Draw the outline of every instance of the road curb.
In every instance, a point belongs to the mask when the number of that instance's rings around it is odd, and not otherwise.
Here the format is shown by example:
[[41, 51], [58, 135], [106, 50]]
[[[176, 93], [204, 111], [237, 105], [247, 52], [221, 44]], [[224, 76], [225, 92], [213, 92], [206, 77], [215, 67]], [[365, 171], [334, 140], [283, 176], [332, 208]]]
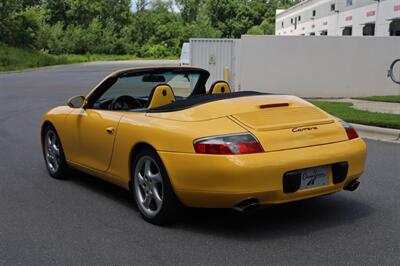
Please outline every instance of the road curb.
[[173, 59], [134, 59], [130, 60], [113, 60], [107, 61], [109, 60], [90, 61], [73, 63], [60, 64], [54, 65], [35, 67], [17, 70], [5, 71], [0, 71], [0, 75], [14, 74], [19, 73], [31, 72], [43, 70], [59, 68], [69, 66], [76, 66], [89, 65], [99, 63], [104, 64], [104, 63], [108, 64], [108, 63], [112, 64], [117, 62], [120, 63], [124, 63], [142, 61], [146, 62], [151, 61], [169, 61], [173, 64], [172, 65], [176, 64], [178, 65], [179, 64], [179, 60]]
[[400, 130], [398, 129], [383, 128], [381, 127], [370, 126], [358, 124], [351, 124], [357, 131], [360, 136], [360, 137], [370, 139], [396, 143], [400, 144]]
[[38, 71], [43, 70], [56, 68], [68, 66], [77, 66], [82, 65], [88, 63], [92, 63], [90, 62], [83, 62], [79, 63], [63, 64], [52, 65], [36, 67], [29, 68], [17, 70], [5, 71], [0, 71], [0, 75], [12, 74], [21, 73]]

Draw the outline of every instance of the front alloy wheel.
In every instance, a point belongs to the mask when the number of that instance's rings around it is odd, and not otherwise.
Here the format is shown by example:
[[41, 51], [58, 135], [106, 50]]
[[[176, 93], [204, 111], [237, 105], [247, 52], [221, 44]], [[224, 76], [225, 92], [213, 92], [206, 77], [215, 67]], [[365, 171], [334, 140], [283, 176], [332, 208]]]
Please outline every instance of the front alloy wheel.
[[68, 170], [60, 140], [54, 128], [49, 125], [45, 130], [43, 141], [43, 151], [47, 169], [49, 173], [52, 177], [60, 179], [64, 179]]

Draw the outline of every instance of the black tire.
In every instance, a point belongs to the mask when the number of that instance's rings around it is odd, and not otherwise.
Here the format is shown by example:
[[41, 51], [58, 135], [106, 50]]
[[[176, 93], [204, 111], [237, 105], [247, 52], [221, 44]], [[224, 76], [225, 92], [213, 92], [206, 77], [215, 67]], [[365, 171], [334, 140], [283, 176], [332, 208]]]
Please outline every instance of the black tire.
[[[66, 179], [68, 176], [69, 168], [66, 162], [63, 148], [61, 144], [59, 136], [57, 132], [53, 126], [47, 125], [43, 131], [42, 142], [42, 146], [43, 154], [47, 170], [50, 176], [56, 179]], [[51, 145], [49, 148], [50, 143], [48, 142], [51, 134], [54, 142]], [[55, 160], [57, 161], [57, 167], [55, 167]], [[52, 159], [49, 158], [52, 156]], [[56, 147], [58, 150], [57, 152]], [[58, 154], [58, 156], [55, 155]]]
[[[179, 217], [183, 207], [179, 200], [176, 196], [165, 168], [158, 154], [152, 148], [144, 148], [136, 154], [131, 166], [132, 172], [132, 181], [130, 185], [130, 189], [132, 196], [135, 200], [140, 213], [144, 219], [150, 223], [157, 225], [166, 225], [175, 222]], [[147, 181], [147, 190], [149, 190], [145, 193], [146, 188], [139, 184], [139, 179], [145, 180], [146, 178], [144, 173], [146, 170], [146, 165], [142, 166], [143, 160], [145, 165], [147, 161], [151, 161], [150, 171], [153, 171], [152, 176], [158, 176], [157, 174], [153, 174], [156, 170], [158, 168], [162, 181], [160, 189], [159, 183], [152, 181]], [[147, 196], [147, 192], [151, 193], [154, 189], [158, 192], [153, 193], [153, 198], [150, 202], [147, 209], [142, 198]], [[157, 207], [156, 194], [162, 199], [160, 207]], [[154, 209], [158, 209], [154, 213], [150, 213], [153, 204]], [[148, 177], [147, 179], [154, 180]], [[141, 174], [138, 176], [139, 171]]]

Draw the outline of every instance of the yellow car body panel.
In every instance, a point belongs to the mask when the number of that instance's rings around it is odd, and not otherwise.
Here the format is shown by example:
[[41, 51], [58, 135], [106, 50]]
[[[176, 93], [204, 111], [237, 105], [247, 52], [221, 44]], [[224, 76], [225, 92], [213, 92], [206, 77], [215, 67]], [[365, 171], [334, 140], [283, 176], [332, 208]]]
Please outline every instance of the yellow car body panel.
[[[179, 198], [189, 206], [204, 207], [231, 207], [249, 198], [257, 198], [262, 205], [275, 204], [308, 198], [340, 191], [351, 181], [359, 177], [364, 172], [366, 145], [360, 138], [355, 140], [339, 142], [325, 145], [280, 151], [262, 153], [225, 156], [218, 156], [198, 154], [189, 154], [165, 152], [159, 153], [164, 163], [169, 166], [168, 171], [172, 183]], [[330, 164], [347, 160], [349, 164], [348, 176], [345, 181], [339, 184], [333, 184], [331, 172], [329, 178], [329, 185], [297, 191], [293, 193], [283, 193], [282, 186], [282, 177], [288, 171]]]
[[83, 166], [92, 168], [95, 170], [104, 172], [108, 170], [112, 155], [114, 145], [115, 135], [117, 132], [119, 122], [122, 116], [121, 112], [107, 111], [109, 110], [74, 109], [69, 114], [65, 122], [65, 129], [67, 133], [64, 138], [65, 146], [65, 151], [68, 155], [68, 159]]
[[[251, 198], [257, 198], [261, 204], [275, 204], [328, 194], [340, 191], [351, 181], [358, 178], [363, 172], [366, 156], [366, 145], [360, 137], [349, 141], [346, 133], [339, 120], [296, 96], [276, 95], [261, 95], [216, 101], [173, 112], [135, 112], [87, 109], [64, 106], [55, 108], [46, 113], [43, 118], [43, 124], [50, 123], [55, 127], [60, 138], [67, 162], [71, 166], [114, 183], [127, 189], [131, 180], [131, 163], [135, 155], [134, 150], [137, 145], [148, 144], [156, 150], [164, 164], [176, 195], [186, 206], [205, 207], [232, 207], [244, 200]], [[347, 162], [349, 167], [346, 179], [337, 185], [332, 182], [332, 173], [330, 170], [328, 185], [284, 194], [282, 187], [282, 176], [289, 171], [332, 164], [338, 162]], [[193, 145], [194, 140], [204, 137], [251, 132], [262, 145], [264, 152], [251, 154], [226, 155], [196, 154]]]
[[[196, 122], [183, 122], [171, 121], [148, 117], [142, 114], [128, 114], [121, 120], [114, 148], [114, 154], [109, 171], [110, 175], [114, 176], [121, 180], [127, 185], [131, 177], [130, 161], [134, 155], [132, 151], [135, 146], [142, 143], [148, 144], [153, 147], [159, 152], [174, 152], [186, 154], [194, 154], [193, 140], [202, 136], [219, 135], [226, 134], [227, 131], [232, 132], [241, 133], [246, 131], [228, 118], [222, 118], [211, 120], [206, 122], [202, 121]], [[170, 167], [166, 166], [167, 170]], [[157, 128], [157, 130], [152, 129]]]

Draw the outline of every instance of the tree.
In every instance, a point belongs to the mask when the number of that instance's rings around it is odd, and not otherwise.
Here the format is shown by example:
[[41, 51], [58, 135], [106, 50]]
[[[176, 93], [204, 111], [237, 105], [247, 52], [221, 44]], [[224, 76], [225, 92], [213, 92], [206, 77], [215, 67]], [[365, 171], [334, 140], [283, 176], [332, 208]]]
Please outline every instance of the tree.
[[135, 1], [136, 3], [136, 11], [138, 12], [142, 12], [146, 10], [149, 5], [151, 1], [149, 0], [137, 0]]
[[[133, 44], [133, 50], [140, 56], [149, 56], [156, 57], [162, 55], [166, 56], [175, 55], [179, 53], [180, 46], [183, 41], [184, 29], [182, 20], [179, 14], [170, 11], [170, 6], [168, 2], [158, 1], [154, 1], [152, 5], [147, 9], [143, 11], [134, 13], [129, 27], [129, 38]], [[158, 49], [153, 49], [152, 47], [156, 47]]]
[[206, 0], [207, 11], [208, 11], [212, 26], [222, 32], [222, 36], [228, 38], [238, 38], [254, 25], [261, 22], [266, 9], [267, 3], [262, 0], [219, 0], [221, 1]]
[[[211, 38], [215, 37], [230, 38], [239, 38], [243, 34], [274, 34], [275, 13], [277, 8], [287, 8], [300, 0], [175, 0], [176, 6], [172, 0], [136, 0], [133, 5], [137, 8], [132, 13], [130, 0], [0, 0], [0, 42], [14, 46], [21, 46], [39, 49], [58, 54], [67, 53], [130, 53], [140, 56], [163, 57], [179, 54], [182, 43], [192, 38]], [[177, 6], [180, 12], [175, 12]]]
[[194, 21], [198, 18], [198, 14], [199, 10], [203, 4], [205, 2], [202, 0], [176, 0], [176, 4], [177, 4], [182, 18], [185, 23], [190, 23]]
[[41, 4], [41, 0], [18, 0], [21, 1], [22, 6], [25, 7], [39, 6]]
[[302, 0], [270, 0], [266, 6], [264, 7], [266, 7], [262, 22], [251, 27], [247, 32], [247, 34], [260, 35], [273, 35], [275, 32], [275, 19], [276, 9], [284, 9], [288, 8], [293, 5], [298, 3]]
[[89, 0], [43, 0], [43, 7], [46, 12], [46, 19], [49, 24], [55, 24], [61, 22], [65, 25], [72, 25], [87, 26], [91, 23], [93, 19], [98, 19], [104, 26], [109, 19], [113, 19], [118, 24], [126, 24], [129, 22], [130, 12], [130, 0], [112, 0], [114, 1], [104, 0], [95, 1]]
[[36, 17], [32, 14], [31, 10], [25, 10], [23, 1], [5, 0], [0, 0], [0, 43], [4, 43], [13, 46], [27, 47], [31, 48], [35, 48], [36, 36], [39, 26], [37, 22]]

